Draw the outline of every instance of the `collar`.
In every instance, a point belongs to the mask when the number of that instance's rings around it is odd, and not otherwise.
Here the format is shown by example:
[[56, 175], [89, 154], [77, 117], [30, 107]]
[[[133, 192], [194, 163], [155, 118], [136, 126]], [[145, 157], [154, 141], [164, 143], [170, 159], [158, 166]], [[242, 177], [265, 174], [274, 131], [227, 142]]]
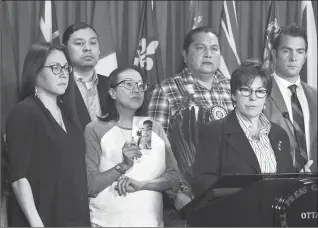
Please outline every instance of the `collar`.
[[82, 77], [78, 74], [74, 72], [74, 75], [73, 73], [75, 81], [83, 83], [95, 85], [97, 84], [99, 79], [98, 78], [96, 71], [94, 71], [93, 76], [93, 78], [91, 82], [85, 82]]
[[292, 83], [280, 77], [275, 73], [277, 72], [274, 72], [273, 75], [274, 79], [275, 79], [278, 86], [281, 92], [282, 91], [286, 91], [286, 90], [290, 91], [288, 87], [294, 84], [298, 85], [297, 86], [297, 89], [302, 89], [300, 77], [299, 76], [295, 83]]
[[[249, 140], [252, 140], [251, 133], [251, 129], [252, 127], [250, 122], [244, 119], [240, 113], [235, 108], [235, 112], [240, 125]], [[260, 124], [260, 128], [259, 135], [268, 135], [270, 131], [271, 125], [267, 118], [266, 117], [263, 113], [260, 113], [259, 118]]]

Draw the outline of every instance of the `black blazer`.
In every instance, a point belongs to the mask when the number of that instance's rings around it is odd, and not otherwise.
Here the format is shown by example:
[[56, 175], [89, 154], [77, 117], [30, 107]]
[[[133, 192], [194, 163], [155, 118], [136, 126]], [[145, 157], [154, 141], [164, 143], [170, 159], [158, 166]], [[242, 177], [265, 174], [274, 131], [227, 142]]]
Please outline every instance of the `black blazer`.
[[[199, 196], [213, 184], [221, 174], [260, 174], [261, 172], [259, 164], [256, 156], [244, 132], [239, 123], [234, 110], [229, 115], [222, 119], [203, 124], [200, 129], [199, 136], [199, 142], [193, 166], [194, 177], [191, 184], [195, 196]], [[276, 158], [277, 166], [277, 173], [291, 173], [295, 172], [292, 162], [290, 151], [290, 142], [287, 134], [281, 127], [276, 124], [271, 122], [271, 129], [269, 133], [269, 138]]]
[[[76, 108], [77, 114], [83, 130], [84, 130], [86, 126], [91, 120], [90, 116], [86, 107], [82, 96], [79, 89], [76, 83], [75, 90], [75, 98]], [[105, 76], [97, 74], [99, 80], [97, 86], [101, 110], [102, 115], [104, 115], [108, 112], [106, 105], [107, 87], [108, 89], [109, 78]]]

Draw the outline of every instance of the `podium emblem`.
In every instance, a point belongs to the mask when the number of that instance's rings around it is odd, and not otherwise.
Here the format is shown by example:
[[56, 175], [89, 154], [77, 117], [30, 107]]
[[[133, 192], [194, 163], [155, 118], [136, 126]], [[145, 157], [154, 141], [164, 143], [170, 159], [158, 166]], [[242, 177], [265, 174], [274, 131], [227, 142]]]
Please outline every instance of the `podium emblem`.
[[316, 227], [317, 225], [317, 182], [306, 179], [303, 179], [298, 182], [296, 187], [292, 191], [287, 194], [276, 199], [276, 205], [272, 205], [276, 216], [276, 225], [283, 227], [295, 226], [306, 227]]

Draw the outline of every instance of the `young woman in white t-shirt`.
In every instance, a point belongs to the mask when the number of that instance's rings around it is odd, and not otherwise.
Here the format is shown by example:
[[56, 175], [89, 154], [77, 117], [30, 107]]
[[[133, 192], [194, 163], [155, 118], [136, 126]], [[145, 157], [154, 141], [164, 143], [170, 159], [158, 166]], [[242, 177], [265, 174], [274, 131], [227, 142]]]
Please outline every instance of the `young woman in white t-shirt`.
[[153, 120], [152, 133], [152, 145], [151, 149], [144, 150], [132, 143], [132, 133], [133, 117], [142, 115], [144, 99], [144, 93], [147, 88], [147, 84], [143, 82], [141, 74], [137, 67], [118, 68], [110, 74], [107, 98], [109, 113], [96, 122], [92, 122], [86, 126], [85, 132], [86, 146], [86, 162], [87, 168], [90, 214], [92, 226], [111, 227], [133, 226], [164, 227], [162, 215], [163, 211], [162, 192], [166, 192], [173, 196], [177, 191], [180, 180], [176, 161], [171, 150], [170, 144], [160, 124]]

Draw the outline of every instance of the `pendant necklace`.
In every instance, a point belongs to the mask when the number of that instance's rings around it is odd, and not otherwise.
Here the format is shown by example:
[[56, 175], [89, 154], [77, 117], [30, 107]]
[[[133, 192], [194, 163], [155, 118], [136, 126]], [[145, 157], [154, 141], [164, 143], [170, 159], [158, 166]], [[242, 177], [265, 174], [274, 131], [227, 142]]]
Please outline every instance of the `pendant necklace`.
[[128, 146], [128, 147], [135, 144], [131, 138], [131, 140], [127, 140], [127, 139], [122, 129], [128, 130], [132, 130], [132, 128], [128, 128], [122, 127], [116, 122], [115, 124], [120, 130], [125, 140], [126, 141], [124, 145], [125, 147]]

